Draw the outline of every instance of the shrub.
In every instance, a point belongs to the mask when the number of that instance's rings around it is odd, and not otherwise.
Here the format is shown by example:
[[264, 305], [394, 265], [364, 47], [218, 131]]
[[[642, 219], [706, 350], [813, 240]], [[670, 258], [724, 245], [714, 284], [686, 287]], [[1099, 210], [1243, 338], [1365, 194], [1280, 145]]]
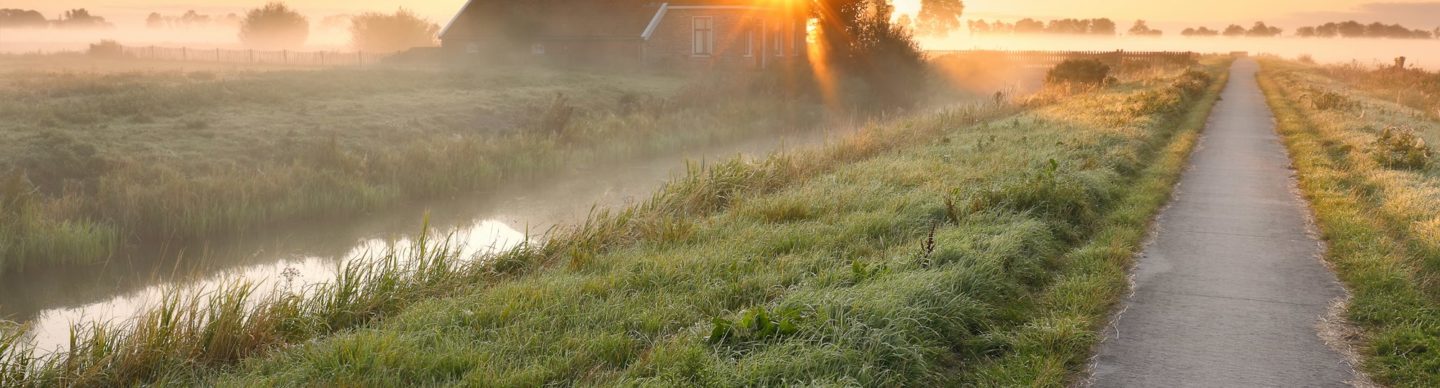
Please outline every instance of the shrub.
[[240, 39], [246, 46], [264, 49], [291, 49], [303, 46], [308, 38], [309, 28], [308, 20], [302, 15], [280, 2], [271, 2], [260, 8], [250, 10], [241, 22]]
[[110, 58], [122, 57], [125, 55], [123, 46], [114, 40], [103, 40], [94, 44], [90, 44], [87, 54], [91, 56]]
[[1400, 169], [1422, 169], [1428, 166], [1432, 152], [1422, 139], [1417, 135], [1415, 131], [1408, 128], [1394, 127], [1387, 127], [1372, 145], [1372, 152], [1377, 162], [1389, 168]]
[[1329, 111], [1340, 110], [1340, 111], [1353, 109], [1358, 107], [1358, 104], [1342, 94], [1332, 91], [1323, 91], [1312, 94], [1310, 99], [1315, 109], [1325, 111]]
[[1099, 85], [1104, 83], [1109, 76], [1111, 67], [1098, 60], [1090, 59], [1068, 59], [1056, 66], [1047, 73], [1046, 84], [1086, 84]]

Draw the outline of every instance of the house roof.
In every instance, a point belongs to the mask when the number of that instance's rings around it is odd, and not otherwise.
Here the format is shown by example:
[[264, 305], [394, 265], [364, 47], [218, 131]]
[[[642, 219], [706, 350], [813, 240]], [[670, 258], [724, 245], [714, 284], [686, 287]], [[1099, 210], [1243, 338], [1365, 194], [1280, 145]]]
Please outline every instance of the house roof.
[[465, 37], [485, 38], [506, 36], [507, 28], [519, 29], [533, 36], [544, 38], [602, 38], [645, 39], [663, 19], [668, 9], [726, 8], [737, 9], [753, 9], [757, 7], [770, 7], [777, 3], [773, 0], [684, 0], [662, 1], [627, 0], [529, 0], [524, 9], [518, 9], [508, 0], [469, 0], [442, 32], [440, 38]]

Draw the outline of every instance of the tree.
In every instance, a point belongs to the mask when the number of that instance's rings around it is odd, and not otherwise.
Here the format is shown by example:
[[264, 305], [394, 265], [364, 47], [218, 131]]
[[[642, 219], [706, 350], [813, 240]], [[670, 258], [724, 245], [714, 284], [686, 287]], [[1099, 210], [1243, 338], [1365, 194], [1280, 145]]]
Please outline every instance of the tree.
[[1304, 38], [1309, 38], [1316, 37], [1317, 35], [1316, 27], [1302, 27], [1296, 30], [1296, 36]]
[[1283, 31], [1279, 28], [1267, 26], [1263, 21], [1258, 21], [1244, 34], [1251, 37], [1272, 37], [1280, 35]]
[[1025, 18], [1016, 22], [1014, 28], [1014, 33], [1040, 33], [1045, 31], [1045, 25], [1043, 22], [1029, 18]]
[[960, 28], [961, 24], [960, 20], [965, 8], [963, 0], [921, 0], [921, 8], [915, 21], [918, 32], [923, 35], [945, 37], [952, 31]]
[[815, 2], [811, 12], [817, 19], [820, 27], [818, 44], [824, 53], [823, 60], [840, 75], [863, 82], [865, 91], [854, 95], [864, 96], [867, 100], [850, 102], [878, 107], [912, 105], [917, 97], [916, 90], [924, 89], [927, 73], [924, 54], [908, 32], [892, 22], [893, 7], [886, 0], [823, 0]]
[[61, 28], [107, 28], [114, 26], [109, 23], [102, 17], [93, 15], [85, 8], [66, 10], [54, 24]]
[[1090, 22], [1090, 28], [1089, 33], [1096, 35], [1115, 35], [1117, 32], [1117, 26], [1115, 22], [1107, 18], [1101, 18], [1099, 19], [1092, 19]]
[[1243, 36], [1248, 32], [1243, 26], [1237, 25], [1232, 24], [1223, 31], [1223, 35], [1228, 37]]
[[10, 9], [0, 9], [0, 28], [43, 28], [48, 25], [48, 21], [42, 13], [34, 10]]
[[292, 49], [302, 47], [308, 38], [309, 32], [309, 23], [306, 17], [291, 9], [281, 2], [271, 2], [260, 8], [249, 10], [241, 22], [239, 38], [246, 46], [263, 49]]
[[1145, 20], [1137, 20], [1129, 31], [1129, 35], [1154, 37], [1161, 36], [1163, 31], [1150, 28]]
[[146, 20], [146, 24], [147, 28], [156, 29], [162, 28], [166, 26], [166, 21], [164, 17], [157, 12], [152, 12], [147, 16]]
[[382, 52], [394, 52], [416, 47], [435, 45], [439, 26], [432, 22], [418, 16], [412, 12], [402, 8], [393, 14], [365, 13], [353, 18], [350, 29], [354, 46], [361, 51]]

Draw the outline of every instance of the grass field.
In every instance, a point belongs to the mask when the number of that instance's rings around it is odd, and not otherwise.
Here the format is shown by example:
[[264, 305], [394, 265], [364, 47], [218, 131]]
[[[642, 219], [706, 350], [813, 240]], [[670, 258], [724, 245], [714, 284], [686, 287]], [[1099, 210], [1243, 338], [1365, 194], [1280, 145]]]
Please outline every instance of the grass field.
[[1317, 221], [1329, 248], [1327, 258], [1353, 294], [1347, 317], [1363, 331], [1358, 341], [1366, 370], [1377, 382], [1397, 386], [1428, 386], [1440, 380], [1440, 211], [1440, 162], [1430, 145], [1440, 144], [1440, 123], [1433, 112], [1412, 107], [1413, 100], [1399, 98], [1390, 77], [1416, 78], [1425, 76], [1389, 70], [1369, 70], [1315, 67], [1271, 59], [1265, 62], [1260, 78], [1300, 176], [1300, 186], [1316, 211]]
[[184, 242], [219, 237], [281, 222], [328, 217], [347, 217], [405, 201], [478, 192], [522, 180], [541, 178], [567, 166], [621, 159], [783, 131], [808, 129], [824, 119], [819, 105], [795, 101], [751, 78], [690, 80], [674, 77], [634, 75], [597, 75], [548, 70], [391, 68], [308, 70], [200, 66], [201, 70], [94, 71], [90, 62], [73, 64], [73, 70], [40, 70], [44, 58], [0, 58], [0, 152], [0, 271], [22, 270], [26, 266], [89, 264], [106, 260], [126, 245]]
[[1126, 289], [1125, 275], [1151, 220], [1169, 194], [1223, 81], [1225, 63], [1214, 62], [1198, 70], [1132, 81], [1104, 90], [1053, 98], [1021, 110], [993, 104], [962, 107], [885, 122], [828, 147], [750, 162], [738, 160], [696, 168], [632, 209], [598, 215], [546, 241], [472, 265], [455, 264], [444, 250], [397, 253], [427, 258], [399, 268], [385, 262], [357, 268], [311, 294], [253, 303], [244, 288], [215, 295], [200, 309], [180, 298], [131, 326], [82, 329], [69, 352], [38, 360], [16, 351], [0, 361], [0, 385], [176, 383], [210, 385], [401, 385], [455, 383], [509, 386], [556, 384], [615, 385], [1064, 385], [1084, 363], [1110, 310]]

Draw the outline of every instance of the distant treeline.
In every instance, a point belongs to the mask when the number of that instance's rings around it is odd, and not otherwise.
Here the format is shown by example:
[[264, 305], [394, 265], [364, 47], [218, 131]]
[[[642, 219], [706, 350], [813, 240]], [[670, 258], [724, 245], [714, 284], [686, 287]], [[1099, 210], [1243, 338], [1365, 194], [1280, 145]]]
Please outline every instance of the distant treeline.
[[1008, 23], [998, 20], [991, 22], [984, 20], [973, 20], [968, 22], [969, 31], [973, 34], [1043, 34], [1101, 35], [1112, 36], [1117, 34], [1117, 26], [1115, 22], [1107, 18], [1089, 19], [1063, 19], [1044, 21], [1026, 18], [1012, 23]]
[[1379, 22], [1375, 22], [1367, 25], [1352, 20], [1338, 23], [1332, 22], [1317, 26], [1302, 27], [1296, 31], [1296, 36], [1307, 37], [1333, 38], [1337, 37], [1346, 38], [1386, 38], [1409, 39], [1431, 39], [1440, 37], [1440, 26], [1432, 31], [1428, 31], [1420, 29], [1410, 29], [1398, 24], [1387, 25]]
[[62, 13], [58, 19], [52, 20], [47, 19], [42, 13], [34, 10], [12, 9], [0, 9], [0, 28], [34, 29], [39, 28], [85, 29], [102, 28], [112, 28], [113, 24], [109, 23], [102, 17], [90, 14], [88, 10], [82, 8], [69, 10]]
[[1263, 22], [1257, 22], [1248, 29], [1242, 26], [1233, 24], [1228, 26], [1222, 31], [1214, 30], [1203, 26], [1196, 28], [1187, 28], [1181, 31], [1181, 35], [1188, 37], [1224, 36], [1231, 37], [1274, 37], [1279, 36], [1283, 33], [1283, 29], [1276, 27], [1270, 26]]
[[213, 16], [201, 14], [191, 10], [179, 16], [169, 16], [154, 12], [150, 13], [146, 19], [146, 28], [157, 29], [172, 29], [203, 28], [215, 25], [229, 27], [238, 27], [241, 23], [241, 17], [235, 13], [230, 13], [224, 16]]

